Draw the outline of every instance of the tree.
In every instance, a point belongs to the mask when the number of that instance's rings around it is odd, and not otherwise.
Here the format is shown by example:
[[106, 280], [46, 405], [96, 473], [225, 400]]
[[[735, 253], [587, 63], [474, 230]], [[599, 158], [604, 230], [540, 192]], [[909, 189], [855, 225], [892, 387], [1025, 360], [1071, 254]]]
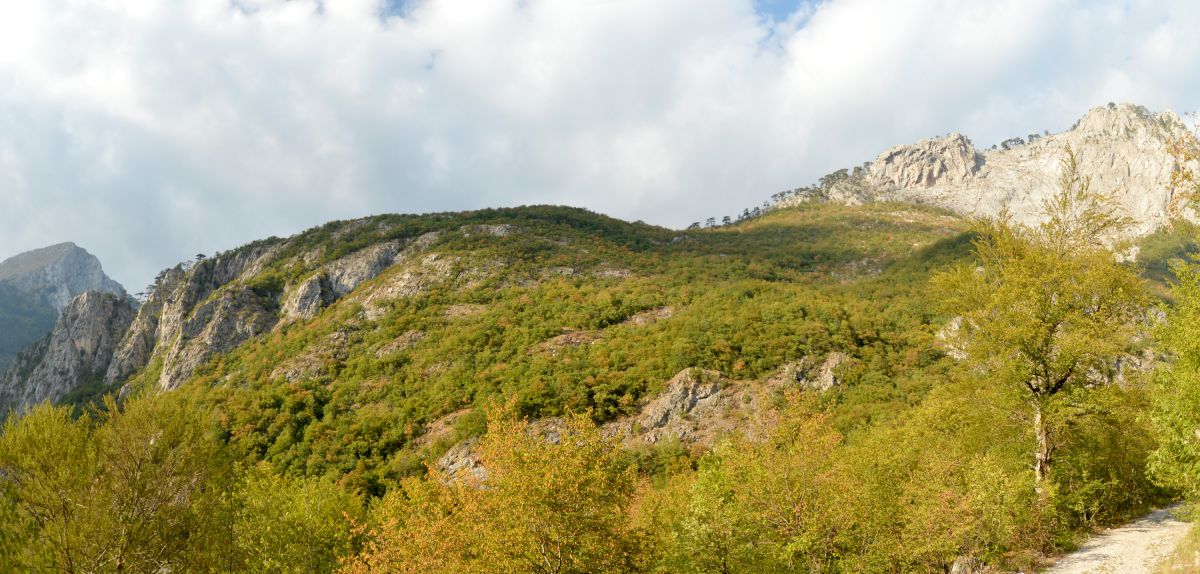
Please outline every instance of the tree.
[[826, 189], [831, 187], [837, 183], [845, 180], [849, 178], [849, 170], [844, 168], [833, 172], [819, 178], [819, 183], [820, 187]]
[[1014, 137], [1005, 140], [1000, 144], [1003, 150], [1007, 150], [1024, 145], [1025, 141], [1019, 137]]
[[732, 223], [731, 218], [730, 216], [724, 216], [722, 219], [722, 225], [729, 225]]
[[488, 431], [477, 449], [488, 476], [481, 482], [457, 480], [432, 472], [427, 481], [407, 480], [401, 492], [388, 496], [378, 519], [383, 526], [375, 531], [366, 551], [347, 564], [346, 573], [385, 572], [526, 572], [546, 574], [642, 572], [642, 534], [629, 525], [629, 508], [637, 477], [615, 438], [605, 438], [586, 415], [569, 415], [548, 430], [539, 431], [525, 421], [516, 419], [511, 406], [490, 409]]
[[710, 217], [706, 219], [706, 227], [714, 227], [716, 224], [716, 220], [714, 217]]
[[663, 570], [668, 572], [759, 573], [832, 571], [838, 558], [844, 557], [837, 533], [854, 522], [851, 504], [839, 493], [859, 491], [847, 487], [849, 477], [838, 474], [833, 455], [842, 438], [829, 424], [829, 415], [815, 410], [811, 398], [792, 393], [776, 425], [757, 441], [742, 435], [724, 440], [703, 458], [693, 481], [680, 478], [679, 483], [652, 495], [647, 505], [660, 515], [652, 529], [663, 538]]
[[1179, 139], [1170, 143], [1168, 150], [1175, 162], [1171, 180], [1172, 189], [1177, 192], [1173, 197], [1171, 207], [1173, 214], [1180, 215], [1184, 208], [1196, 208], [1196, 202], [1200, 197], [1200, 176], [1197, 172], [1197, 164], [1200, 164], [1200, 139], [1195, 132], [1187, 132]]
[[70, 407], [39, 406], [23, 417], [8, 420], [0, 440], [0, 475], [4, 476], [3, 495], [16, 522], [34, 525], [34, 541], [26, 550], [5, 560], [23, 571], [106, 572], [205, 571], [208, 559], [221, 552], [220, 538], [214, 537], [216, 499], [227, 467], [217, 441], [199, 409], [179, 401], [157, 396], [135, 400], [119, 406], [110, 398], [98, 423], [86, 416], [72, 420]]
[[[1165, 320], [1160, 325], [1156, 334], [1164, 349], [1172, 355], [1171, 363], [1157, 370], [1155, 376], [1158, 388], [1152, 419], [1159, 445], [1150, 458], [1150, 472], [1158, 484], [1179, 490], [1192, 501], [1200, 500], [1200, 264], [1194, 259], [1189, 262], [1178, 261], [1171, 267], [1179, 282], [1172, 289], [1171, 294], [1175, 304], [1166, 310]], [[1177, 191], [1172, 207], [1176, 214], [1193, 207], [1200, 196], [1200, 179], [1195, 168], [1200, 158], [1200, 141], [1192, 132], [1168, 148], [1177, 162], [1172, 177], [1173, 188]]]
[[0, 436], [0, 472], [4, 477], [2, 486], [6, 505], [13, 515], [5, 523], [6, 530], [23, 523], [27, 544], [5, 549], [7, 556], [0, 556], [4, 562], [15, 569], [28, 571], [49, 570], [64, 572], [80, 572], [93, 563], [92, 556], [84, 550], [89, 547], [88, 486], [96, 475], [98, 457], [90, 437], [90, 421], [84, 418], [73, 421], [70, 408], [42, 404], [20, 417], [9, 417]]
[[1050, 421], [1050, 417], [1070, 418], [1086, 411], [1075, 399], [1056, 400], [1067, 395], [1086, 395], [1089, 386], [1127, 346], [1137, 332], [1148, 301], [1145, 287], [1134, 269], [1117, 261], [1113, 243], [1128, 226], [1128, 219], [1119, 216], [1111, 197], [1091, 192], [1088, 178], [1079, 176], [1075, 156], [1069, 149], [1063, 161], [1059, 190], [1043, 204], [1045, 222], [1035, 227], [1015, 224], [1007, 216], [977, 224], [975, 247], [979, 265], [962, 265], [936, 278], [949, 310], [962, 315], [961, 344], [972, 359], [999, 383], [1022, 389], [1027, 399], [1036, 446], [1032, 466], [1039, 495], [1045, 500], [1055, 448], [1054, 427], [1064, 421]]
[[278, 475], [264, 463], [252, 469], [246, 476], [237, 493], [235, 537], [242, 569], [249, 572], [292, 573], [331, 572], [336, 570], [339, 558], [349, 554], [356, 541], [350, 518], [359, 516], [362, 503], [360, 499], [327, 479], [315, 478], [300, 479]]

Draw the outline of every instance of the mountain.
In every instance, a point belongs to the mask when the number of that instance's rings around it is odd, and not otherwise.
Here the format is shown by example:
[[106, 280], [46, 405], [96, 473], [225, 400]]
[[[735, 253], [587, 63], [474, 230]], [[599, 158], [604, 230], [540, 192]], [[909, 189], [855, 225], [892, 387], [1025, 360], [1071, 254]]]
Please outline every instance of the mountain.
[[77, 296], [89, 290], [124, 295], [122, 286], [105, 275], [99, 260], [85, 250], [71, 243], [64, 243], [23, 253], [0, 262], [0, 373], [17, 353], [42, 337], [51, 330], [59, 313]]
[[1174, 112], [1153, 113], [1141, 106], [1125, 103], [1102, 106], [1090, 110], [1067, 132], [1008, 139], [1000, 149], [976, 149], [967, 137], [957, 133], [890, 148], [869, 163], [855, 170], [844, 170], [823, 178], [823, 187], [800, 189], [777, 198], [779, 207], [816, 199], [855, 203], [875, 201], [903, 201], [944, 207], [962, 215], [993, 217], [1006, 210], [1017, 222], [1034, 223], [1039, 220], [1042, 202], [1058, 188], [1062, 164], [1068, 149], [1075, 152], [1079, 173], [1090, 178], [1093, 191], [1112, 195], [1134, 223], [1132, 233], [1143, 236], [1164, 226], [1173, 217], [1185, 214], [1171, 179], [1178, 165], [1170, 151], [1172, 145], [1195, 137]]
[[[165, 272], [109, 363], [106, 382], [129, 387], [126, 393], [172, 390], [220, 409], [231, 438], [281, 467], [339, 476], [353, 472], [369, 491], [439, 456], [452, 443], [477, 431], [487, 401], [501, 393], [513, 396], [532, 417], [554, 416], [568, 407], [669, 440], [693, 406], [757, 404], [758, 387], [779, 389], [818, 378], [875, 417], [887, 417], [891, 401], [913, 400], [927, 391], [910, 377], [940, 360], [931, 346], [938, 325], [914, 290], [933, 263], [963, 252], [963, 220], [941, 210], [895, 205], [857, 207], [814, 205], [776, 212], [737, 227], [684, 232], [617, 220], [574, 208], [532, 207], [422, 216], [381, 216], [330, 224], [287, 239], [270, 239]], [[674, 384], [683, 399], [655, 407], [651, 400]], [[881, 398], [860, 381], [885, 381], [891, 390]], [[721, 377], [681, 377], [691, 369], [720, 373]], [[713, 407], [707, 412], [734, 413], [737, 409]]]
[[133, 319], [135, 311], [131, 301], [126, 296], [96, 291], [89, 291], [73, 298], [59, 316], [51, 333], [17, 356], [9, 369], [0, 378], [0, 413], [5, 413], [10, 409], [21, 409], [46, 400], [58, 403], [74, 392], [74, 400], [92, 398], [79, 396], [81, 392], [105, 390], [101, 384], [116, 345], [125, 333]]
[[[1167, 146], [1189, 134], [1176, 115], [1125, 104], [1092, 109], [1068, 132], [1006, 143], [1003, 150], [978, 150], [963, 136], [957, 134], [888, 149], [866, 168], [832, 174], [821, 185], [777, 197], [772, 211], [734, 226], [683, 232], [614, 220], [578, 209], [542, 207], [424, 215], [389, 215], [330, 223], [287, 239], [271, 238], [164, 270], [136, 314], [115, 304], [84, 300], [75, 314], [64, 316], [53, 335], [25, 354], [0, 389], [18, 405], [26, 399], [79, 397], [101, 388], [176, 390], [192, 380], [255, 380], [260, 389], [334, 378], [351, 362], [370, 372], [403, 356], [405, 385], [432, 381], [435, 388], [472, 388], [443, 398], [448, 406], [425, 405], [410, 423], [428, 424], [477, 399], [473, 381], [492, 369], [534, 369], [555, 380], [567, 376], [562, 365], [550, 366], [532, 358], [591, 349], [644, 313], [664, 313], [664, 325], [682, 322], [691, 304], [661, 294], [678, 280], [662, 275], [672, 268], [714, 274], [704, 288], [720, 291], [728, 282], [792, 278], [803, 283], [862, 282], [919, 263], [939, 241], [949, 241], [966, 226], [963, 216], [996, 215], [1007, 208], [1018, 220], [1036, 221], [1040, 201], [1055, 189], [1065, 148], [1070, 147], [1097, 190], [1115, 193], [1145, 234], [1160, 228], [1171, 215], [1170, 177], [1175, 165]], [[462, 330], [498, 307], [521, 316], [507, 301], [512, 289], [540, 290], [562, 282], [628, 292], [604, 320], [594, 317], [511, 325], [516, 331], [480, 336], [504, 349], [504, 358], [480, 358], [478, 342], [460, 340]], [[582, 402], [564, 389], [548, 391], [547, 405], [573, 404], [622, 416], [636, 416], [637, 404], [695, 367], [726, 375], [738, 370], [726, 362], [677, 359], [624, 365], [639, 376], [576, 373], [596, 385], [615, 384], [615, 389], [586, 391]], [[67, 243], [6, 261], [2, 277], [23, 277], [27, 293], [33, 277], [84, 276], [75, 286], [111, 283], [87, 253]], [[834, 345], [759, 357], [757, 366], [740, 367], [751, 376], [835, 379], [832, 371], [856, 364], [854, 349]], [[1160, 236], [1146, 259], [1153, 269], [1165, 269], [1165, 258], [1191, 248]], [[438, 326], [392, 315], [416, 301], [439, 312]], [[422, 365], [407, 354], [433, 345], [440, 349]], [[42, 300], [56, 302], [71, 289], [44, 290]], [[64, 352], [80, 339], [89, 341], [87, 353]], [[60, 272], [71, 258], [84, 262], [75, 274]], [[267, 346], [269, 360], [242, 361]], [[643, 295], [647, 282], [660, 284], [653, 298]]]
[[[579, 502], [595, 501], [648, 537], [642, 559], [659, 571], [716, 571], [726, 543], [738, 551], [739, 571], [948, 572], [983, 566], [1028, 571], [1077, 535], [1170, 498], [1144, 472], [1154, 441], [1147, 410], [1154, 389], [1138, 374], [1164, 357], [1150, 338], [1139, 338], [1072, 373], [1099, 396], [1095, 409], [1054, 428], [1054, 504], [1043, 503], [1028, 460], [1036, 441], [1025, 391], [989, 373], [954, 341], [967, 321], [947, 307], [946, 274], [969, 277], [979, 266], [969, 217], [1009, 210], [1031, 222], [1069, 142], [1098, 188], [1115, 190], [1141, 225], [1136, 267], [1153, 281], [1169, 276], [1168, 260], [1196, 248], [1189, 224], [1165, 226], [1173, 197], [1161, 188], [1173, 167], [1165, 145], [1176, 131], [1171, 119], [1116, 105], [1093, 111], [1070, 132], [983, 152], [958, 135], [895, 148], [864, 168], [833, 175], [735, 224], [674, 230], [567, 207], [539, 206], [419, 215], [383, 215], [325, 224], [286, 238], [272, 237], [165, 269], [136, 310], [125, 297], [89, 292], [71, 298], [50, 334], [22, 353], [0, 383], [0, 401], [19, 410], [39, 399], [80, 406], [115, 392], [122, 408], [73, 419], [70, 409], [33, 409], [15, 421], [0, 441], [0, 474], [15, 477], [0, 510], [26, 520], [0, 520], [19, 543], [26, 523], [40, 552], [98, 560], [94, 548], [146, 548], [157, 569], [255, 571], [294, 562], [298, 571], [324, 571], [396, 531], [396, 554], [381, 559], [380, 566], [442, 564], [448, 554], [435, 544], [427, 561], [405, 561], [413, 542], [456, 540], [475, 561], [480, 536], [499, 536], [498, 549], [548, 548], [507, 534], [561, 521], [565, 540], [577, 540]], [[368, 540], [355, 543], [350, 524], [372, 507]], [[490, 480], [496, 488], [475, 489], [454, 480]], [[493, 517], [510, 512], [515, 526], [494, 526]], [[50, 529], [81, 535], [61, 545]], [[1133, 267], [1119, 267], [1129, 285], [1138, 284]], [[1073, 392], [1063, 410], [1084, 411]], [[477, 506], [473, 495], [509, 497]], [[1110, 253], [1088, 258], [1114, 266]], [[1066, 296], [1068, 307], [1093, 299]]]

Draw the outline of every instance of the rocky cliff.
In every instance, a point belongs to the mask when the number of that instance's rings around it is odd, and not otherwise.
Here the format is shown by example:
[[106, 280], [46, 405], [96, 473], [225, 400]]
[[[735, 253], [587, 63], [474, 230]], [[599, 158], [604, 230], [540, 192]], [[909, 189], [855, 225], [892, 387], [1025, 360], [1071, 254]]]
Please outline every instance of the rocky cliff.
[[17, 356], [11, 367], [0, 379], [0, 413], [23, 409], [43, 401], [57, 401], [83, 386], [98, 385], [107, 369], [117, 343], [127, 330], [133, 319], [135, 311], [130, 301], [122, 295], [92, 291], [84, 293], [72, 299], [64, 309], [50, 334]]
[[1025, 140], [1009, 140], [1002, 149], [980, 150], [960, 133], [889, 148], [857, 174], [839, 179], [824, 188], [787, 197], [778, 204], [786, 205], [818, 198], [854, 204], [866, 201], [902, 201], [934, 205], [972, 216], [995, 216], [1006, 210], [1020, 223], [1032, 224], [1040, 221], [1042, 202], [1058, 189], [1062, 161], [1068, 148], [1076, 152], [1079, 174], [1091, 178], [1093, 191], [1113, 195], [1126, 214], [1134, 220], [1133, 234], [1140, 235], [1153, 231], [1182, 213], [1170, 178], [1178, 165], [1169, 151], [1171, 144], [1194, 137], [1179, 116], [1169, 111], [1155, 114], [1138, 105], [1114, 104], [1091, 109], [1069, 131]]
[[44, 336], [52, 328], [59, 313], [76, 296], [89, 291], [124, 294], [123, 288], [105, 274], [98, 259], [83, 249], [71, 243], [64, 243], [16, 255], [0, 263], [0, 372], [15, 354]]
[[[157, 386], [166, 391], [177, 387], [211, 356], [228, 351], [248, 340], [294, 321], [312, 319], [324, 308], [348, 294], [365, 281], [424, 250], [438, 235], [430, 233], [409, 237], [388, 238], [394, 229], [375, 218], [336, 224], [339, 228], [330, 244], [307, 245], [308, 236], [302, 235], [288, 239], [259, 242], [231, 252], [169, 269], [159, 276], [155, 287], [117, 348], [103, 380], [112, 385], [154, 362], [158, 368]], [[337, 233], [344, 237], [376, 237], [379, 241], [363, 241], [364, 246], [335, 258], [326, 250], [336, 243]], [[286, 268], [287, 279], [279, 274]]]

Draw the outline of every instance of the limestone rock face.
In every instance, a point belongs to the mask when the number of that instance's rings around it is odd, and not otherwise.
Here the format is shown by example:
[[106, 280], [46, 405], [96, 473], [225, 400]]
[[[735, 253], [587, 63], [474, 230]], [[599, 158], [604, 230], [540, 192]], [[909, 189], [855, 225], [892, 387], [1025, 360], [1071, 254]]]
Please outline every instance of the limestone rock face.
[[119, 294], [125, 293], [123, 287], [105, 274], [99, 260], [88, 252], [72, 243], [63, 243], [14, 256], [0, 263], [0, 281], [34, 297], [60, 311], [77, 295], [90, 291], [95, 291]]
[[1178, 116], [1169, 111], [1156, 114], [1133, 104], [1115, 104], [1092, 109], [1070, 130], [999, 150], [978, 150], [960, 133], [894, 147], [880, 154], [861, 174], [844, 177], [821, 189], [804, 189], [778, 201], [779, 207], [813, 200], [855, 204], [871, 201], [897, 201], [936, 205], [964, 215], [994, 217], [1007, 210], [1016, 222], [1033, 226], [1043, 220], [1043, 202], [1058, 190], [1063, 158], [1068, 147], [1076, 153], [1079, 174], [1090, 178], [1092, 190], [1113, 196], [1126, 215], [1133, 219], [1132, 235], [1143, 235], [1158, 229], [1175, 216], [1196, 217], [1192, 212], [1180, 212], [1170, 178], [1178, 166], [1169, 149], [1173, 143], [1194, 137]]
[[161, 274], [155, 287], [122, 340], [105, 375], [105, 381], [110, 384], [123, 380], [156, 357], [164, 359], [158, 385], [164, 389], [175, 388], [211, 355], [231, 349], [255, 334], [269, 330], [276, 321], [273, 303], [243, 286], [244, 281], [261, 273], [273, 252], [270, 246], [261, 245], [202, 260], [190, 265], [179, 265]]
[[722, 437], [736, 432], [754, 437], [770, 425], [762, 418], [772, 411], [770, 405], [777, 392], [788, 385], [777, 381], [735, 381], [716, 371], [696, 368], [684, 369], [669, 380], [665, 390], [642, 406], [638, 413], [606, 424], [602, 430], [609, 435], [620, 437], [627, 446], [654, 444], [677, 439], [683, 445], [705, 447], [711, 446]]
[[212, 356], [231, 350], [246, 340], [271, 330], [278, 318], [272, 306], [247, 288], [224, 289], [192, 309], [192, 313], [180, 322], [169, 327], [174, 335], [163, 353], [164, 363], [159, 380], [159, 387], [164, 390], [174, 389], [194, 373], [197, 368]]
[[923, 140], [915, 144], [896, 146], [883, 153], [874, 163], [871, 172], [876, 184], [904, 189], [917, 188], [931, 188], [940, 185], [959, 185], [974, 176], [982, 159], [968, 139], [960, 134], [952, 134], [941, 138]]
[[135, 310], [127, 297], [100, 292], [86, 292], [71, 300], [61, 315], [50, 334], [32, 347], [18, 356], [11, 368], [0, 379], [0, 409], [6, 413], [10, 410], [22, 411], [32, 405], [46, 400], [56, 401], [83, 384], [100, 382], [110, 363], [116, 346], [134, 318]]
[[282, 311], [284, 318], [305, 320], [314, 318], [322, 309], [333, 301], [334, 288], [325, 274], [317, 274], [301, 282], [289, 295], [283, 303]]
[[0, 373], [16, 354], [43, 337], [52, 329], [59, 314], [75, 296], [90, 291], [124, 294], [123, 287], [105, 275], [98, 258], [70, 242], [23, 253], [0, 262]]
[[[292, 284], [263, 287], [257, 280], [266, 272], [280, 268], [279, 256], [288, 246], [287, 241], [264, 242], [164, 271], [121, 342], [103, 378], [109, 384], [120, 382], [157, 359], [163, 361], [157, 384], [161, 390], [173, 390], [193, 375], [200, 366], [217, 354], [228, 352], [250, 339], [293, 321], [312, 319], [326, 307], [403, 261], [421, 262], [431, 258], [439, 269], [448, 265], [448, 261], [438, 261], [435, 254], [416, 256], [438, 239], [438, 233], [430, 233], [408, 240], [390, 240], [372, 244], [320, 266]], [[417, 293], [426, 284], [406, 285], [402, 276], [398, 286], [389, 284], [373, 291], [381, 297], [386, 294], [398, 296]], [[323, 248], [319, 246], [292, 256], [297, 260], [316, 265]], [[302, 365], [279, 372], [289, 378], [309, 376], [316, 372]], [[380, 311], [367, 302], [368, 310]]]
[[800, 360], [783, 365], [768, 381], [776, 385], [796, 385], [804, 389], [826, 392], [841, 383], [838, 374], [839, 368], [850, 359], [847, 355], [839, 351], [835, 351], [826, 355], [819, 363], [810, 357], [805, 357]]
[[472, 437], [460, 442], [449, 449], [437, 462], [437, 467], [443, 476], [451, 480], [468, 480], [480, 483], [486, 479], [487, 472], [477, 454], [478, 438]]
[[646, 431], [655, 435], [647, 442], [657, 442], [659, 435], [672, 434], [679, 438], [684, 434], [684, 418], [700, 406], [714, 401], [722, 387], [720, 372], [699, 369], [688, 369], [681, 372], [671, 379], [665, 391], [643, 408], [641, 415], [637, 420], [639, 426]]
[[810, 388], [822, 391], [826, 391], [840, 384], [837, 370], [847, 361], [848, 357], [844, 354], [840, 352], [832, 352], [823, 361], [813, 377], [804, 379], [800, 382]]
[[[401, 262], [414, 257], [438, 239], [439, 233], [432, 232], [420, 236], [408, 243], [396, 240], [371, 246], [330, 263], [291, 290], [283, 302], [282, 317], [284, 322], [311, 319], [325, 307], [349, 293], [363, 283], [377, 277], [385, 270]], [[417, 290], [396, 287], [406, 295]]]

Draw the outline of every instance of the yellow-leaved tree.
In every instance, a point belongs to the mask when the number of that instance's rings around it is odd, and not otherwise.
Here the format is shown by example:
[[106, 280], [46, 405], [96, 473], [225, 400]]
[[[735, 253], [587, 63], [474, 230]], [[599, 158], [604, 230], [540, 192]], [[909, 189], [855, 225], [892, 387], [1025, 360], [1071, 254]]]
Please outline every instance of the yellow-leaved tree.
[[342, 570], [348, 574], [375, 572], [470, 573], [501, 572], [549, 574], [643, 572], [643, 535], [629, 524], [629, 506], [636, 483], [636, 474], [614, 439], [603, 436], [587, 416], [569, 414], [555, 424], [536, 428], [514, 416], [510, 407], [495, 407], [489, 410], [488, 432], [478, 444], [478, 453], [487, 477], [454, 479], [433, 471], [427, 479], [410, 479], [384, 500], [377, 512], [378, 526], [371, 531], [366, 550], [348, 562]]
[[1063, 161], [1059, 190], [1044, 202], [1043, 223], [1033, 226], [1015, 223], [1007, 216], [977, 223], [974, 244], [978, 262], [962, 264], [940, 275], [936, 282], [948, 310], [962, 317], [958, 343], [972, 362], [997, 384], [1017, 389], [1025, 395], [1029, 421], [1036, 444], [1031, 465], [1039, 494], [1045, 500], [1056, 448], [1056, 429], [1089, 410], [1085, 400], [1088, 391], [1141, 330], [1149, 296], [1134, 266], [1119, 261], [1116, 250], [1129, 224], [1111, 197], [1092, 191], [1088, 178], [1079, 174], [1075, 155], [1069, 148]]

